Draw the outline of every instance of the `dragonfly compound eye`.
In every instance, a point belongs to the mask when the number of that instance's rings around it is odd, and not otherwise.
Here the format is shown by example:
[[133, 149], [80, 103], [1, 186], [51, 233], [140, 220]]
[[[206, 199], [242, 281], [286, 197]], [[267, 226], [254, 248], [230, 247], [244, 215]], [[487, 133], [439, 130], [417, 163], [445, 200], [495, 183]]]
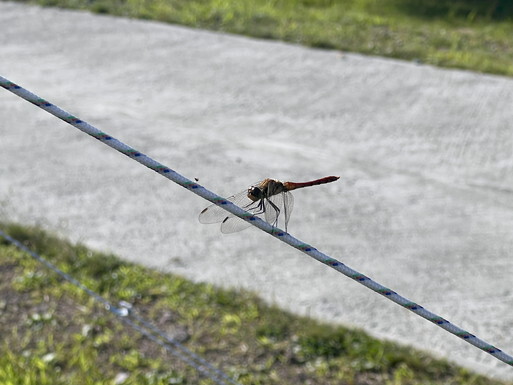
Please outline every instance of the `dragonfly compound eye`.
[[260, 188], [256, 187], [252, 187], [248, 189], [248, 195], [247, 193], [248, 198], [252, 200], [252, 201], [256, 201], [260, 199], [262, 199], [262, 191]]

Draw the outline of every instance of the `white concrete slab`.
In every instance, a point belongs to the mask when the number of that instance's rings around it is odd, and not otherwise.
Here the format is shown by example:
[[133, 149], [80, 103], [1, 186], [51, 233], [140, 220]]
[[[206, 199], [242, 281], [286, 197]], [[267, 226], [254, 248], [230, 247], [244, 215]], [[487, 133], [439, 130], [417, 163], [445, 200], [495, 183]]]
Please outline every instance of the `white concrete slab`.
[[[135, 148], [221, 194], [230, 195], [265, 177], [299, 181], [333, 174], [342, 176], [337, 183], [298, 191], [289, 230], [294, 235], [511, 354], [513, 350], [512, 328], [513, 220], [513, 79], [441, 69], [404, 62], [307, 48], [156, 23], [0, 2], [0, 73]], [[257, 291], [264, 299], [298, 313], [367, 330], [374, 335], [422, 348], [496, 378], [513, 379], [512, 368], [313, 260], [254, 229], [226, 237], [216, 226], [199, 225], [196, 217], [206, 203], [181, 188], [6, 91], [0, 89], [0, 218], [38, 224], [95, 248], [111, 251], [126, 259], [187, 276], [194, 280]]]

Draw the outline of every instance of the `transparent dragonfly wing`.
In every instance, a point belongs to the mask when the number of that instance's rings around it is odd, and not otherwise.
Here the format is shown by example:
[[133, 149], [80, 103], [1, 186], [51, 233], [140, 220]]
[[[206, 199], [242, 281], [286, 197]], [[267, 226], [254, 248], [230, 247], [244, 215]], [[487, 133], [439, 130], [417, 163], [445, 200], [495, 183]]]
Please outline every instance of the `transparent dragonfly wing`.
[[245, 229], [251, 226], [250, 222], [244, 220], [236, 216], [232, 216], [234, 215], [228, 217], [222, 222], [221, 227], [221, 232], [225, 234], [228, 234], [237, 232]]
[[[261, 201], [253, 201], [247, 197], [248, 192], [245, 190], [226, 199], [229, 201], [258, 217], [263, 219], [270, 224], [274, 226], [287, 228], [289, 220], [293, 207], [293, 197], [291, 193], [286, 191], [272, 196]], [[244, 220], [228, 212], [216, 204], [212, 204], [203, 210], [199, 216], [199, 222], [204, 224], [221, 223], [221, 231], [224, 233], [232, 233], [240, 231], [251, 226], [250, 222]], [[257, 185], [261, 182], [253, 184], [253, 186]]]
[[[205, 224], [209, 224], [223, 222], [229, 217], [233, 216], [233, 215], [216, 204], [212, 204], [203, 210], [200, 214], [198, 218], [200, 223]], [[245, 190], [237, 194], [229, 197], [226, 200], [231, 202], [240, 207], [244, 207], [251, 203], [251, 200], [247, 196], [247, 191]]]
[[[212, 204], [203, 210], [198, 217], [200, 223], [207, 224], [217, 223], [221, 222], [221, 231], [224, 233], [232, 233], [240, 231], [250, 226], [250, 223], [232, 214], [215, 204]], [[254, 202], [247, 197], [247, 189], [237, 194], [227, 198], [226, 200], [231, 202], [240, 207], [256, 215], [264, 214], [259, 206], [259, 202]]]
[[278, 219], [283, 207], [283, 200], [282, 193], [271, 196], [266, 199], [264, 204], [265, 210], [264, 208], [265, 214], [264, 212], [265, 221], [274, 226], [277, 226]]
[[294, 198], [291, 192], [285, 192], [283, 194], [282, 192], [284, 203], [284, 212], [283, 212], [285, 224], [285, 230], [287, 231], [288, 224], [294, 205]]
[[289, 192], [283, 192], [272, 196], [265, 200], [265, 220], [272, 225], [279, 227], [284, 227], [286, 231], [288, 224], [293, 207], [294, 200], [293, 199], [293, 195]]

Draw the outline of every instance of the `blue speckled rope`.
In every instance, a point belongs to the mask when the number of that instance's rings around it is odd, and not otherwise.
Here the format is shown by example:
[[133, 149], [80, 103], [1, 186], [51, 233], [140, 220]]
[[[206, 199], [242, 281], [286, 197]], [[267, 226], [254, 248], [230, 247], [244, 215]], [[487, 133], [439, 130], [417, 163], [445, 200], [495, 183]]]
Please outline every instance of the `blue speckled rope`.
[[255, 226], [317, 260], [398, 304], [473, 345], [513, 367], [513, 357], [506, 353], [417, 304], [376, 282], [364, 275], [292, 236], [288, 233], [271, 225], [205, 188], [197, 183], [192, 181], [105, 133], [19, 86], [0, 76], [0, 86], [39, 107], [108, 145], [205, 199], [222, 207], [229, 212], [251, 223]]

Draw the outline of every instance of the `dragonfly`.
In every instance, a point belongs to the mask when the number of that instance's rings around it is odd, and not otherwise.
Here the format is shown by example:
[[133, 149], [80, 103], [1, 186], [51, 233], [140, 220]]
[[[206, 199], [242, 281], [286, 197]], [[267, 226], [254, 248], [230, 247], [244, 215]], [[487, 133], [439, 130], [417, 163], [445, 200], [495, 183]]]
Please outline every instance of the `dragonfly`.
[[[274, 227], [278, 227], [278, 220], [281, 214], [282, 222], [285, 226], [286, 231], [293, 207], [294, 201], [291, 191], [296, 189], [329, 183], [338, 180], [339, 176], [329, 176], [306, 182], [282, 182], [275, 179], [267, 178], [250, 186], [249, 188], [229, 197], [226, 200], [263, 219]], [[226, 234], [237, 232], [249, 227], [250, 223], [228, 212], [216, 204], [212, 204], [204, 209], [199, 215], [199, 222], [205, 224], [221, 223], [221, 232]]]

